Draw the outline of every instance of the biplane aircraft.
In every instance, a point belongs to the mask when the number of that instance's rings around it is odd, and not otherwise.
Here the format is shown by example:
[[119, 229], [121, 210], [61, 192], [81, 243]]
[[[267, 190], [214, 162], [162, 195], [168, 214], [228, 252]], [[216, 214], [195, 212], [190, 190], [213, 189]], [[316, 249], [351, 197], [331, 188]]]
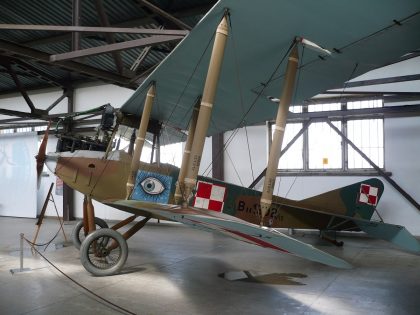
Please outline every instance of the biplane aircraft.
[[[394, 2], [390, 0], [338, 2], [334, 1], [221, 0], [211, 9], [191, 32], [149, 76], [119, 111], [116, 125], [126, 117], [141, 118], [134, 151], [131, 155], [121, 151], [81, 151], [45, 154], [45, 137], [38, 156], [38, 163], [43, 163], [69, 186], [85, 195], [83, 221], [76, 226], [76, 245], [80, 247], [82, 264], [92, 274], [100, 276], [115, 274], [124, 266], [128, 254], [127, 239], [143, 227], [150, 218], [173, 220], [201, 230], [221, 233], [242, 241], [293, 255], [338, 268], [352, 268], [349, 263], [278, 231], [277, 228], [305, 228], [336, 231], [363, 231], [372, 236], [390, 241], [404, 250], [420, 253], [420, 244], [404, 227], [370, 220], [385, 188], [380, 180], [373, 178], [300, 201], [290, 200], [273, 195], [277, 167], [290, 103], [296, 104], [328, 89], [341, 86], [347, 80], [382, 65], [419, 47], [418, 32], [420, 28], [419, 3], [415, 1]], [[205, 137], [233, 129], [266, 121], [275, 118], [274, 134], [262, 192], [198, 175]], [[180, 131], [186, 131], [187, 136], [182, 164], [180, 168], [168, 164], [139, 162], [149, 121], [157, 122], [176, 139]], [[110, 228], [100, 218], [95, 218], [92, 199], [132, 214], [132, 216]], [[140, 216], [144, 217], [122, 235], [116, 230]], [[269, 100], [273, 98], [280, 98], [278, 105]], [[95, 223], [102, 227], [96, 230]]]

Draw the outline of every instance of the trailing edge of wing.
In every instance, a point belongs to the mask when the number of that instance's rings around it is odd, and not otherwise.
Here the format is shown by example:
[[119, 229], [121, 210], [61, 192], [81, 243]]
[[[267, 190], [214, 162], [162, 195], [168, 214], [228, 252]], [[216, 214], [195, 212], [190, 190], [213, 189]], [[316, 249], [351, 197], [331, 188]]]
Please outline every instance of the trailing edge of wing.
[[118, 200], [106, 202], [107, 205], [134, 213], [138, 210], [154, 216], [164, 217], [168, 219], [177, 221], [197, 229], [220, 233], [245, 242], [287, 253], [293, 254], [309, 260], [338, 268], [348, 269], [352, 267], [349, 263], [341, 259], [320, 250], [306, 243], [299, 241], [273, 229], [266, 228], [262, 228], [258, 226], [228, 215], [190, 207], [184, 208], [174, 205], [170, 205], [151, 203], [133, 200]]

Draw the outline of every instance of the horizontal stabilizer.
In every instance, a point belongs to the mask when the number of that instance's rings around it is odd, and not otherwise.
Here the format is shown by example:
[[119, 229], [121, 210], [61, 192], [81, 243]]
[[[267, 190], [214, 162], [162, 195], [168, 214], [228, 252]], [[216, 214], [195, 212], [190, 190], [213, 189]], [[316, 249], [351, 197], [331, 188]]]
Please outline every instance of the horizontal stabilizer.
[[305, 243], [295, 239], [273, 229], [267, 228], [263, 228], [232, 216], [212, 211], [189, 207], [185, 208], [176, 205], [160, 204], [134, 200], [119, 200], [106, 202], [106, 204], [116, 208], [134, 213], [138, 211], [142, 213], [147, 213], [153, 216], [162, 217], [180, 222], [194, 228], [212, 232], [217, 232], [225, 235], [245, 242], [291, 254], [313, 261], [338, 268], [348, 269], [353, 267], [350, 264], [343, 260], [320, 250], [311, 245]]
[[406, 228], [402, 226], [384, 223], [380, 222], [376, 222], [361, 220], [353, 220], [358, 227], [363, 231], [373, 237], [381, 239], [388, 241], [405, 250], [417, 253], [420, 253], [420, 244], [417, 240]]

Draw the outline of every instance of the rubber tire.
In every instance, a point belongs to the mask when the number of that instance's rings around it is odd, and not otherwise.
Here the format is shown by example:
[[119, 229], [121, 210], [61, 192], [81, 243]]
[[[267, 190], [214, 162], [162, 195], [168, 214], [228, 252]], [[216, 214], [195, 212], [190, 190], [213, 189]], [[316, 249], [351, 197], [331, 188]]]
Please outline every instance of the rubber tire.
[[[96, 276], [108, 276], [113, 275], [119, 273], [123, 266], [124, 266], [128, 256], [128, 248], [127, 243], [123, 236], [118, 232], [114, 230], [107, 228], [102, 228], [88, 235], [85, 240], [82, 244], [80, 250], [81, 258], [80, 256], [81, 262], [85, 269], [93, 275]], [[89, 259], [89, 249], [92, 242], [100, 237], [106, 237], [115, 239], [121, 249], [121, 255], [118, 261], [115, 265], [110, 268], [106, 269], [102, 269], [98, 268], [91, 263]]]
[[[80, 250], [82, 241], [81, 241], [79, 237], [80, 231], [84, 228], [84, 224], [83, 221], [79, 221], [75, 226], [72, 232], [71, 237], [72, 242], [75, 247], [76, 248]], [[95, 216], [94, 221], [96, 226], [101, 228], [108, 228], [108, 225], [103, 219], [96, 217]]]

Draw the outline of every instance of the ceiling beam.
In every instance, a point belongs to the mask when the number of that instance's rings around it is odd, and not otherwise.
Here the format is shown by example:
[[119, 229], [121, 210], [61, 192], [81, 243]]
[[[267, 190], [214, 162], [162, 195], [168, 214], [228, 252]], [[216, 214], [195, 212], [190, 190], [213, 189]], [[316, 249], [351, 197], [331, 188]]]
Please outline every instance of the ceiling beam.
[[5, 109], [0, 108], [0, 113], [1, 115], [12, 116], [23, 118], [39, 119], [43, 119], [43, 115], [40, 112], [40, 110], [35, 110], [37, 111], [29, 113], [27, 112], [23, 112]]
[[17, 88], [18, 89], [25, 100], [31, 111], [31, 113], [33, 113], [37, 110], [36, 109], [32, 101], [26, 91], [24, 87], [21, 83], [18, 77], [10, 63], [7, 63], [3, 65], [9, 72]]
[[191, 30], [192, 28], [174, 16], [158, 7], [147, 1], [143, 0], [137, 0], [138, 4], [146, 7], [152, 11], [153, 12], [176, 25], [180, 28], [186, 30]]
[[187, 30], [153, 29], [139, 28], [128, 28], [103, 26], [99, 27], [79, 26], [48, 25], [41, 25], [19, 24], [0, 24], [0, 30], [14, 30], [37, 31], [43, 31], [66, 32], [72, 32], [95, 33], [123, 33], [132, 34], [155, 35], [171, 35], [184, 36], [188, 35], [189, 31]]
[[162, 35], [155, 36], [134, 40], [118, 43], [84, 49], [50, 56], [50, 61], [54, 62], [61, 61], [83, 57], [90, 56], [128, 49], [159, 45], [164, 43], [181, 40], [184, 36]]
[[50, 62], [50, 55], [47, 53], [17, 44], [0, 39], [0, 53], [2, 50], [5, 55], [21, 56], [27, 57], [43, 63], [62, 68], [68, 71], [73, 71], [100, 80], [131, 88], [136, 88], [137, 86], [130, 83], [130, 78], [129, 78], [103, 70], [87, 65], [72, 61], [61, 61], [53, 63]]
[[62, 95], [47, 108], [46, 111], [48, 112], [50, 111], [56, 106], [65, 98], [69, 95], [69, 90], [67, 89], [65, 90], [64, 90]]
[[[29, 46], [39, 46], [44, 45], [71, 40], [71, 34], [67, 33], [66, 34], [54, 35], [47, 37], [39, 39], [32, 40], [20, 43]], [[194, 15], [203, 14], [210, 10], [212, 4], [207, 4], [203, 5], [199, 5], [194, 7], [173, 12], [169, 13], [178, 18], [194, 16]], [[113, 23], [113, 27], [124, 27], [129, 28], [152, 23], [154, 22], [152, 14], [149, 16], [143, 17], [130, 20], [114, 24]], [[86, 35], [82, 33], [82, 35]]]
[[[97, 0], [95, 1], [96, 9], [98, 14], [101, 27], [109, 27], [110, 25], [109, 20], [104, 7], [103, 5], [103, 1], [101, 0]], [[115, 64], [118, 73], [122, 74], [124, 70], [124, 65], [121, 56], [118, 51], [114, 51], [116, 52], [112, 52], [112, 54]], [[106, 33], [105, 36], [108, 44], [112, 44], [116, 43], [114, 36], [112, 33]]]
[[19, 68], [27, 73], [33, 77], [36, 77], [44, 81], [45, 81], [53, 86], [60, 87], [64, 87], [64, 83], [45, 72], [40, 69], [36, 68], [28, 63], [18, 59], [10, 58], [11, 63], [16, 65]]

